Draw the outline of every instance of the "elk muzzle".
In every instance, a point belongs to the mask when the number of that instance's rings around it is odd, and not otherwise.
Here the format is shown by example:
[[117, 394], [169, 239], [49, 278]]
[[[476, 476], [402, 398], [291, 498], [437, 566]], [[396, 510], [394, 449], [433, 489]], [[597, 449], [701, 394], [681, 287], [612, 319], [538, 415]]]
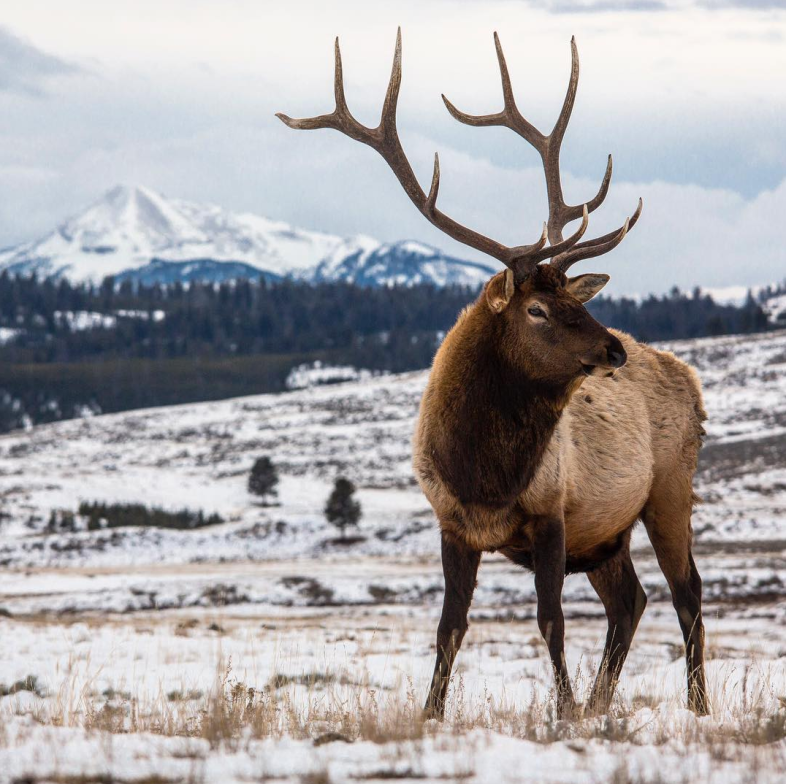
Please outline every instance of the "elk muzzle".
[[611, 334], [603, 347], [599, 351], [586, 354], [580, 360], [582, 372], [586, 375], [610, 375], [625, 364], [627, 360], [627, 354], [620, 340]]

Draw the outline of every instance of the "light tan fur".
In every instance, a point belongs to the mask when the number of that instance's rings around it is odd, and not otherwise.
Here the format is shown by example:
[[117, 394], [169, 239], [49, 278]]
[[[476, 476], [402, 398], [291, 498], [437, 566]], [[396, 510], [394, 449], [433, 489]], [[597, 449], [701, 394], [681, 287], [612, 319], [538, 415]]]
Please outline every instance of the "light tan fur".
[[[564, 518], [567, 555], [587, 559], [600, 547], [611, 543], [641, 516], [653, 491], [674, 495], [673, 504], [683, 506], [681, 514], [664, 516], [659, 531], [664, 538], [675, 538], [675, 551], [683, 546], [690, 531], [666, 529], [683, 525], [693, 500], [691, 483], [701, 442], [701, 422], [705, 417], [699, 380], [694, 370], [671, 354], [640, 343], [625, 333], [609, 330], [621, 340], [628, 354], [628, 362], [611, 377], [589, 376], [578, 381], [531, 484], [526, 488], [514, 513], [463, 507], [443, 484], [421, 444], [432, 401], [438, 395], [436, 383], [430, 383], [424, 395], [414, 441], [414, 469], [423, 490], [435, 510], [443, 530], [474, 549], [488, 551], [510, 546], [529, 548], [526, 520], [537, 515]], [[449, 335], [435, 358], [431, 381], [436, 382], [442, 372], [443, 357], [453, 348]], [[682, 485], [674, 494], [673, 485]]]

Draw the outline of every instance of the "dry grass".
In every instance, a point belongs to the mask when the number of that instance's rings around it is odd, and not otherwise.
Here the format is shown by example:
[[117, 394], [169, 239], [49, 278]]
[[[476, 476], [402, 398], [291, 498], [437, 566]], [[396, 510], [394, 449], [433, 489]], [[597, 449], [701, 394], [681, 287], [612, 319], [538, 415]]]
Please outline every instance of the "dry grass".
[[[772, 746], [786, 742], [786, 707], [765, 708], [765, 688], [740, 703], [716, 705], [715, 716], [699, 720], [682, 711], [672, 711], [649, 695], [637, 694], [630, 702], [616, 698], [608, 716], [579, 715], [571, 720], [556, 720], [552, 695], [543, 700], [534, 693], [526, 704], [515, 704], [491, 693], [472, 699], [466, 697], [461, 677], [454, 677], [446, 722], [424, 721], [419, 696], [410, 681], [401, 688], [385, 689], [373, 684], [368, 677], [354, 680], [347, 671], [316, 671], [298, 675], [276, 674], [259, 690], [233, 677], [231, 660], [218, 670], [213, 686], [206, 694], [194, 689], [165, 692], [158, 699], [142, 704], [124, 689], [92, 690], [89, 681], [77, 689], [75, 679], [63, 683], [58, 693], [42, 699], [32, 713], [37, 722], [48, 725], [81, 728], [115, 734], [138, 732], [205, 739], [214, 748], [250, 739], [312, 739], [319, 745], [330, 742], [364, 740], [380, 743], [414, 741], [430, 736], [457, 736], [479, 728], [545, 745], [563, 741], [581, 744], [593, 740], [622, 743], [663, 745], [673, 741], [707, 749], [721, 759], [730, 746]], [[576, 683], [587, 685], [590, 679], [579, 672]], [[24, 712], [32, 712], [27, 703]]]
[[[336, 784], [340, 781], [471, 780], [476, 772], [476, 752], [495, 737], [478, 730], [535, 743], [547, 753], [551, 744], [561, 744], [558, 754], [584, 759], [591, 770], [598, 747], [614, 754], [617, 768], [589, 780], [594, 784], [658, 784], [697, 781], [695, 759], [704, 756], [712, 770], [736, 769], [745, 773], [744, 783], [759, 781], [758, 771], [781, 770], [786, 762], [786, 708], [766, 709], [764, 694], [718, 707], [716, 716], [699, 719], [652, 696], [639, 694], [632, 700], [616, 699], [609, 715], [561, 721], [555, 718], [553, 696], [540, 697], [534, 690], [529, 700], [508, 701], [494, 694], [467, 696], [460, 675], [452, 683], [448, 714], [444, 723], [423, 720], [419, 693], [410, 682], [386, 689], [375, 685], [367, 678], [353, 679], [348, 671], [313, 671], [296, 676], [280, 673], [257, 689], [234, 676], [230, 660], [216, 674], [212, 687], [205, 694], [186, 689], [143, 702], [121, 687], [100, 691], [72, 676], [57, 692], [38, 698], [27, 692], [18, 712], [32, 715], [38, 724], [87, 730], [107, 750], [123, 736], [143, 733], [145, 748], [154, 742], [150, 735], [161, 736], [164, 743], [181, 737], [185, 745], [164, 752], [184, 762], [189, 774], [180, 778], [133, 776], [114, 766], [110, 750], [107, 765], [114, 775], [66, 775], [56, 772], [20, 780], [18, 784], [105, 784], [202, 784], [207, 781], [202, 772], [210, 757], [253, 754], [251, 743], [289, 739], [306, 743], [315, 750], [317, 767], [285, 780], [300, 784]], [[344, 745], [361, 741], [376, 743], [376, 756], [349, 778], [336, 776], [318, 765], [345, 754]], [[684, 769], [642, 772], [632, 761], [637, 746], [664, 749], [658, 752], [683, 761]], [[442, 772], [432, 773], [434, 753], [442, 756]], [[0, 714], [0, 745], [4, 733]], [[531, 745], [521, 753], [531, 755]], [[358, 750], [362, 759], [369, 751]]]
[[[556, 720], [554, 702], [538, 665], [540, 640], [531, 637], [529, 626], [476, 625], [475, 644], [482, 655], [470, 646], [450, 689], [447, 719], [442, 723], [423, 720], [422, 646], [418, 628], [402, 631], [389, 620], [383, 632], [365, 617], [344, 626], [315, 617], [282, 619], [271, 636], [268, 619], [240, 639], [230, 616], [220, 619], [229, 632], [218, 637], [205, 623], [195, 626], [187, 615], [162, 618], [155, 643], [138, 618], [126, 624], [131, 638], [113, 628], [110, 650], [90, 638], [94, 627], [67, 627], [68, 643], [55, 677], [28, 677], [7, 687], [9, 694], [0, 705], [0, 757], [27, 743], [31, 771], [46, 771], [29, 750], [41, 737], [51, 744], [52, 774], [32, 781], [144, 784], [126, 772], [113, 748], [163, 761], [151, 769], [166, 775], [185, 771], [181, 779], [161, 779], [161, 783], [215, 781], [215, 759], [275, 757], [278, 750], [293, 757], [286, 768], [261, 762], [250, 780], [328, 782], [376, 780], [460, 780], [490, 773], [489, 750], [499, 747], [516, 757], [541, 760], [546, 771], [556, 755], [590, 774], [586, 784], [655, 784], [665, 781], [707, 781], [706, 770], [742, 772], [723, 781], [756, 782], [756, 771], [777, 771], [786, 767], [786, 705], [778, 702], [782, 681], [772, 659], [733, 649], [733, 638], [718, 650], [727, 661], [728, 682], [714, 678], [713, 716], [699, 719], [683, 709], [685, 686], [664, 679], [665, 666], [682, 670], [682, 661], [667, 666], [666, 643], [658, 642], [654, 667], [634, 661], [608, 716], [578, 715], [570, 721]], [[56, 762], [69, 738], [91, 745], [103, 768], [85, 754], [85, 773], [108, 769], [116, 778], [68, 778], [72, 770]], [[594, 635], [585, 633], [584, 651], [572, 676], [578, 700], [587, 700], [600, 651], [592, 647]], [[636, 760], [671, 759], [671, 767], [642, 773]], [[113, 656], [115, 641], [128, 656], [120, 661]], [[422, 673], [413, 682], [395, 673]], [[484, 688], [486, 665], [491, 673], [487, 692]], [[207, 677], [200, 664], [209, 655]], [[142, 635], [138, 653], [128, 640], [136, 641]], [[26, 718], [9, 717], [10, 710]]]

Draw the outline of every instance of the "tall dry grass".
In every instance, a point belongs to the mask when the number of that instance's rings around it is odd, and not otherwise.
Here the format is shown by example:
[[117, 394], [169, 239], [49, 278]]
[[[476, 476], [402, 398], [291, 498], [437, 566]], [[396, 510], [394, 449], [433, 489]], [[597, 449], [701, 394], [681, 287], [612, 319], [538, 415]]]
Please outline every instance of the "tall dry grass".
[[[458, 735], [480, 728], [542, 744], [558, 742], [601, 740], [611, 742], [660, 745], [677, 741], [688, 746], [700, 746], [722, 756], [730, 745], [786, 746], [786, 705], [772, 707], [765, 684], [749, 695], [743, 680], [744, 698], [736, 699], [729, 693], [716, 698], [712, 717], [696, 718], [675, 703], [658, 702], [655, 696], [639, 694], [629, 700], [616, 696], [608, 715], [594, 716], [579, 711], [572, 720], [556, 720], [553, 693], [541, 697], [534, 689], [528, 701], [515, 703], [503, 696], [488, 693], [467, 697], [461, 675], [453, 679], [445, 722], [426, 721], [422, 715], [420, 690], [409, 680], [393, 688], [381, 688], [367, 673], [358, 675], [346, 669], [308, 671], [297, 675], [277, 673], [260, 686], [252, 686], [234, 676], [231, 659], [219, 666], [210, 689], [204, 693], [191, 689], [170, 691], [143, 701], [122, 687], [97, 690], [100, 668], [87, 678], [76, 676], [76, 670], [49, 695], [39, 691], [18, 704], [16, 710], [32, 715], [39, 724], [81, 728], [115, 734], [139, 732], [206, 739], [213, 747], [253, 739], [311, 739], [316, 742], [368, 740], [377, 743], [414, 740], [440, 735]], [[590, 679], [588, 673], [576, 672], [579, 696], [588, 697]]]

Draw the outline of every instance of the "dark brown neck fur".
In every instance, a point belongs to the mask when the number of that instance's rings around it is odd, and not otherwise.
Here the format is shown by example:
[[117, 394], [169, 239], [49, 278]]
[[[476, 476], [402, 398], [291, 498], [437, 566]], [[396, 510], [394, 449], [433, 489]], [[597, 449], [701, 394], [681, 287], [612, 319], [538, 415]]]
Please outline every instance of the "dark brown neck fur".
[[490, 312], [484, 302], [480, 301], [473, 305], [456, 327], [439, 367], [440, 376], [436, 381], [440, 401], [429, 437], [428, 448], [441, 479], [462, 504], [476, 504], [497, 509], [512, 505], [531, 481], [570, 396], [565, 384], [551, 384], [535, 380], [518, 363], [514, 364], [504, 355], [504, 320]]

